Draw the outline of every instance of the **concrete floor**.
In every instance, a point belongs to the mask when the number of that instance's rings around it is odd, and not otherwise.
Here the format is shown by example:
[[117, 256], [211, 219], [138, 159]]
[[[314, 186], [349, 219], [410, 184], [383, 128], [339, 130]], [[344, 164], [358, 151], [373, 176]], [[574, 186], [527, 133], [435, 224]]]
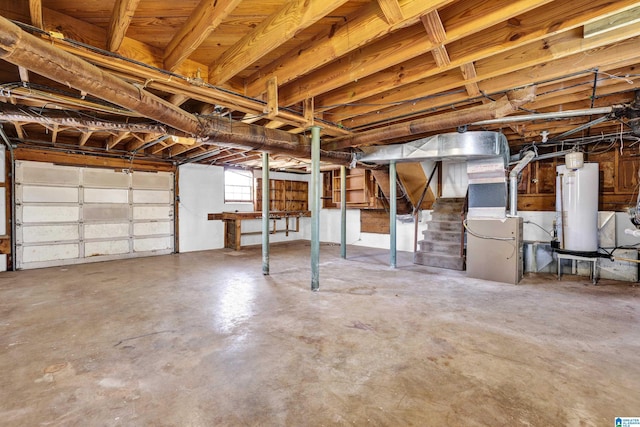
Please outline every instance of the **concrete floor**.
[[613, 426], [615, 416], [640, 416], [640, 289], [628, 283], [604, 281], [594, 288], [586, 277], [564, 276], [560, 283], [552, 275], [527, 276], [519, 286], [469, 279], [463, 273], [412, 265], [410, 254], [399, 254], [397, 270], [388, 268], [388, 252], [350, 246], [348, 260], [339, 259], [339, 246], [321, 246], [321, 292], [310, 293], [309, 242], [272, 246], [270, 277], [262, 276], [260, 248], [212, 251], [0, 274], [0, 426], [308, 426], [338, 425], [497, 426]]

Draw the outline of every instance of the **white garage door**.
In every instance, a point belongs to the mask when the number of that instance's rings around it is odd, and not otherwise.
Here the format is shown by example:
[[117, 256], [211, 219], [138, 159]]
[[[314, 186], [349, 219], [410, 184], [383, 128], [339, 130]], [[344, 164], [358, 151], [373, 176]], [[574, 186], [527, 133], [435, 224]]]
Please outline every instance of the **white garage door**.
[[17, 248], [16, 259], [17, 269], [24, 269], [172, 253], [174, 248], [173, 172], [125, 172], [103, 169], [62, 166], [46, 163], [23, 161], [16, 161], [16, 209], [17, 225], [16, 242]]

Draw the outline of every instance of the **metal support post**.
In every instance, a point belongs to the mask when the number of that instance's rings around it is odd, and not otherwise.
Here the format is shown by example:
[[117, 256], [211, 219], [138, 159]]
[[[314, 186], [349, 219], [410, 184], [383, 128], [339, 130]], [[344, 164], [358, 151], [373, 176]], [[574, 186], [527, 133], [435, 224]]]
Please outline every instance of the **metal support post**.
[[262, 233], [262, 269], [263, 275], [269, 275], [269, 216], [270, 201], [269, 176], [269, 153], [262, 153]]
[[340, 180], [341, 184], [340, 195], [341, 219], [341, 258], [346, 259], [346, 166], [341, 166], [340, 171]]
[[396, 223], [397, 201], [396, 162], [391, 160], [389, 167], [390, 187], [390, 264], [391, 268], [396, 268]]
[[320, 127], [312, 125], [311, 130], [312, 135], [311, 144], [311, 236], [311, 269], [312, 273], [311, 284], [311, 291], [319, 291], [319, 266], [320, 244], [320, 222], [319, 218], [320, 210]]

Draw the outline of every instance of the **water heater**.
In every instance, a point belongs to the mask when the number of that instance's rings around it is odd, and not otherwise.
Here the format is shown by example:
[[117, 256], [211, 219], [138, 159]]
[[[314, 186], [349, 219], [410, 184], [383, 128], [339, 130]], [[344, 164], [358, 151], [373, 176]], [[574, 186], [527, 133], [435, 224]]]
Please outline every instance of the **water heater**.
[[[557, 166], [556, 189], [556, 227], [560, 248], [566, 250], [580, 252], [596, 252], [598, 248], [598, 201], [599, 169], [597, 163], [588, 163], [574, 162], [572, 158], [566, 165]], [[579, 168], [572, 168], [571, 166], [579, 166]]]

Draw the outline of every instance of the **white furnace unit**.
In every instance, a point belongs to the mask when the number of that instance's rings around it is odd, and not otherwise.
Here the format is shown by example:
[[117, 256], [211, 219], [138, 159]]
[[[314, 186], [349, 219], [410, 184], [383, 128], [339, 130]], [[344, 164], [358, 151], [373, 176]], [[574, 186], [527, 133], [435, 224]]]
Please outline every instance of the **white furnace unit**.
[[507, 217], [502, 219], [467, 219], [467, 273], [469, 277], [506, 283], [517, 284], [523, 277], [523, 217]]

